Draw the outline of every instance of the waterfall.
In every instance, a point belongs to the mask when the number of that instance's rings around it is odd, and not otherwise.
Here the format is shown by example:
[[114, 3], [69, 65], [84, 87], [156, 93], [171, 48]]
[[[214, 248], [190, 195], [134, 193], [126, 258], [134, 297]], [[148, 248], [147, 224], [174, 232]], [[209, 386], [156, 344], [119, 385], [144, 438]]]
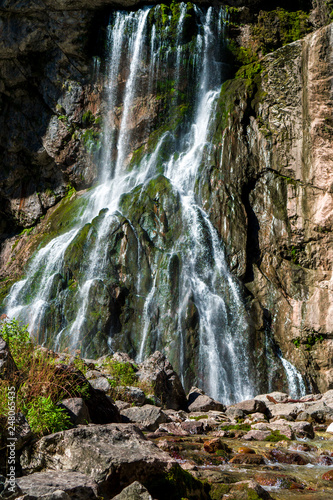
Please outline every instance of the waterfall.
[[[141, 361], [156, 348], [166, 352], [185, 383], [195, 382], [216, 399], [229, 403], [252, 397], [259, 388], [255, 385], [254, 360], [248, 316], [237, 282], [228, 269], [222, 244], [215, 229], [198, 201], [196, 182], [202, 168], [211, 161], [212, 150], [210, 140], [217, 100], [225, 76], [222, 55], [225, 14], [223, 8], [202, 8], [183, 3], [166, 13], [166, 6], [146, 7], [135, 12], [114, 12], [107, 33], [107, 51], [105, 76], [106, 110], [104, 118], [99, 184], [83, 195], [84, 207], [76, 217], [71, 230], [53, 239], [36, 253], [27, 269], [25, 279], [14, 285], [7, 299], [6, 314], [28, 322], [30, 331], [41, 341], [59, 349], [67, 344], [74, 350], [80, 346], [84, 355], [105, 354], [120, 346]], [[138, 115], [144, 112], [151, 117], [141, 126]], [[95, 59], [95, 72], [102, 73], [100, 63]]]

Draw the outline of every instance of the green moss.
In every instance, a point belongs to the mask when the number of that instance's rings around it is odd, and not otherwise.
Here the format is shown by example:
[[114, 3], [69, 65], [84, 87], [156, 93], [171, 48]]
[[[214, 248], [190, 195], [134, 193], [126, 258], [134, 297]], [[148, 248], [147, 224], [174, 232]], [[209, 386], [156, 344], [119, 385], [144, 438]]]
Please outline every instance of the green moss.
[[210, 490], [209, 494], [211, 500], [221, 500], [222, 497], [223, 499], [223, 495], [227, 495], [229, 493], [231, 486], [227, 484], [212, 484]]
[[190, 416], [189, 418], [192, 420], [198, 421], [202, 419], [208, 419], [208, 415], [201, 415], [197, 416]]
[[223, 430], [239, 430], [250, 431], [251, 429], [251, 425], [249, 424], [237, 424], [233, 425], [229, 425], [223, 426], [220, 428]]
[[270, 435], [265, 438], [264, 440], [270, 442], [277, 442], [283, 440], [290, 441], [290, 439], [283, 434], [281, 434], [279, 430], [272, 430]]
[[166, 474], [162, 477], [158, 477], [144, 483], [152, 496], [160, 499], [161, 500], [181, 500], [185, 498], [189, 500], [198, 500], [206, 498], [209, 485], [202, 482], [196, 479], [186, 471], [185, 471], [177, 464]]
[[271, 11], [260, 11], [258, 19], [257, 25], [252, 28], [252, 35], [257, 42], [262, 53], [266, 54], [275, 50], [280, 47], [300, 39], [311, 31], [311, 26], [309, 20], [309, 14], [301, 10], [294, 12], [290, 12], [282, 8], [278, 8]]
[[93, 114], [89, 109], [88, 111], [83, 114], [82, 119], [82, 123], [84, 127], [88, 127], [92, 126], [95, 122], [95, 118]]
[[85, 147], [88, 152], [93, 153], [97, 152], [100, 148], [101, 147], [100, 132], [96, 130], [90, 128], [85, 131], [82, 135], [82, 139]]

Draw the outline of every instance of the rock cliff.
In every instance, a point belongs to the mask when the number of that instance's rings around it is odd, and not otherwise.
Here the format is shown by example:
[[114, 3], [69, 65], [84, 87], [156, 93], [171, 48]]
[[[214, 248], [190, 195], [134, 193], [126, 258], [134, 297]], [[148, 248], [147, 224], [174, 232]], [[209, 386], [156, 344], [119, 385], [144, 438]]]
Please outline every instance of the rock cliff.
[[[296, 31], [283, 29], [285, 19], [278, 14], [266, 15], [263, 1], [229, 2], [236, 10], [230, 10], [230, 56], [238, 59], [237, 74], [223, 85], [217, 108], [213, 134], [214, 162], [203, 168], [196, 187], [197, 195], [224, 243], [230, 268], [243, 284], [252, 323], [254, 347], [260, 358], [276, 350], [294, 364], [305, 377], [309, 387], [322, 392], [333, 387], [332, 246], [332, 130], [332, 25], [329, 25], [331, 4], [317, 0], [310, 9], [308, 2], [298, 2], [297, 7], [307, 13]], [[49, 1], [26, 4], [6, 2], [0, 7], [2, 40], [0, 46], [0, 149], [2, 153], [0, 180], [1, 275], [3, 280], [2, 298], [9, 286], [22, 272], [22, 266], [41, 242], [41, 237], [56, 234], [57, 226], [69, 224], [66, 217], [52, 218], [59, 208], [58, 201], [65, 208], [74, 197], [72, 187], [78, 190], [86, 189], [96, 180], [103, 99], [102, 83], [97, 73], [106, 70], [100, 62], [110, 7], [117, 7], [118, 3], [102, 0], [91, 3], [84, 0], [55, 2]], [[180, 230], [177, 200], [166, 179], [161, 176], [148, 189], [144, 206], [157, 216], [153, 220], [146, 215], [147, 210], [135, 211], [135, 196], [122, 198], [123, 216], [114, 225], [110, 250], [117, 273], [113, 277], [111, 307], [102, 285], [94, 289], [103, 328], [114, 328], [117, 348], [132, 349], [130, 337], [136, 318], [132, 316], [133, 303], [141, 303], [132, 285], [138, 251], [135, 232], [126, 218], [130, 216], [155, 243], [148, 260], [143, 262], [148, 289], [152, 282], [150, 263], [160, 257], [159, 245], [168, 245], [168, 217], [172, 215], [176, 229]], [[84, 260], [88, 229], [93, 237], [94, 224], [83, 228], [65, 257], [70, 274], [66, 277], [68, 289], [80, 279], [75, 273]], [[186, 317], [187, 341], [195, 351], [197, 344], [198, 310], [190, 297]], [[137, 109], [145, 109], [133, 126], [155, 120], [161, 111], [155, 99], [137, 102]], [[161, 289], [161, 300], [171, 300], [175, 276], [180, 264], [174, 256], [167, 289]], [[282, 389], [283, 381], [277, 368], [273, 378], [276, 386]], [[188, 358], [189, 376], [196, 372], [195, 361]], [[105, 337], [96, 337], [95, 344], [106, 346]], [[140, 134], [135, 150], [148, 140]], [[122, 1], [120, 5], [129, 8], [139, 3]], [[58, 308], [53, 311], [52, 324], [57, 324]], [[119, 285], [119, 277], [127, 281], [126, 290]], [[152, 303], [152, 318], [160, 321]], [[274, 7], [286, 7], [283, 2], [275, 2]], [[168, 326], [173, 320], [166, 315], [164, 320]], [[272, 39], [267, 40], [267, 31], [272, 32]], [[102, 213], [94, 225], [103, 221]], [[240, 16], [234, 24], [232, 15]], [[73, 300], [68, 292], [68, 304]]]

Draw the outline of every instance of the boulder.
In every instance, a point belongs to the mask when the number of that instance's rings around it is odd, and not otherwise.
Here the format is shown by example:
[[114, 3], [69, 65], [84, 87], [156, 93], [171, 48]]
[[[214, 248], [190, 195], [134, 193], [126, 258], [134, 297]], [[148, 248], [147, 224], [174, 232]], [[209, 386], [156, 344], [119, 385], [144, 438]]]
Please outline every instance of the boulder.
[[87, 393], [87, 398], [85, 399], [85, 403], [88, 409], [91, 420], [92, 423], [99, 424], [103, 424], [115, 422], [120, 422], [121, 418], [120, 417], [119, 411], [112, 401], [102, 390], [94, 389], [81, 372], [73, 366], [69, 365], [60, 364], [55, 366], [55, 375], [60, 378], [65, 390], [68, 386], [73, 394], [73, 387], [77, 387], [78, 389], [76, 396], [79, 397], [83, 388]]
[[180, 425], [182, 429], [183, 429], [190, 434], [203, 434], [204, 432], [204, 423], [201, 421], [194, 421], [189, 420], [182, 422]]
[[8, 379], [18, 370], [10, 352], [9, 347], [5, 340], [0, 336], [0, 379], [4, 380]]
[[136, 481], [130, 485], [125, 488], [120, 494], [113, 497], [113, 500], [153, 500], [152, 496], [150, 495], [148, 491], [140, 482]]
[[328, 481], [333, 481], [333, 469], [331, 470], [330, 470], [326, 472], [322, 475], [322, 479]]
[[275, 461], [279, 463], [291, 464], [296, 465], [306, 465], [310, 462], [309, 461], [306, 457], [297, 453], [289, 452], [284, 451], [280, 449], [274, 449], [269, 452], [268, 451], [266, 455], [270, 460]]
[[75, 425], [79, 425], [83, 424], [85, 425], [91, 422], [89, 412], [87, 406], [82, 398], [70, 398], [62, 400], [59, 404], [59, 406], [64, 409], [69, 416], [72, 424]]
[[332, 408], [324, 401], [326, 400], [322, 400], [314, 403], [305, 403], [305, 410], [314, 422], [321, 423], [328, 423], [333, 422], [333, 406]]
[[111, 386], [107, 378], [102, 376], [99, 376], [101, 377], [90, 379], [89, 381], [92, 387], [97, 390], [104, 391], [102, 392], [107, 393], [110, 391], [111, 387]]
[[292, 430], [297, 438], [302, 438], [300, 439], [306, 438], [313, 439], [314, 437], [314, 432], [312, 424], [310, 422], [300, 421], [298, 422], [293, 422], [291, 425]]
[[226, 452], [226, 453], [230, 453], [231, 449], [223, 442], [221, 438], [215, 437], [217, 438], [214, 438], [204, 442], [203, 447], [204, 445], [204, 450], [209, 453], [214, 453], [218, 450], [222, 450]]
[[121, 413], [122, 410], [127, 409], [131, 407], [131, 404], [127, 402], [120, 400], [116, 400], [115, 403], [120, 413]]
[[140, 380], [145, 381], [151, 384], [153, 389], [154, 394], [162, 403], [163, 407], [176, 410], [182, 409], [187, 410], [187, 402], [185, 393], [180, 380], [176, 372], [174, 371], [172, 366], [165, 356], [158, 351], [157, 351], [138, 366], [138, 376]]
[[288, 424], [288, 422], [282, 419], [280, 420], [275, 421], [272, 423], [271, 421], [267, 426], [268, 428], [272, 430], [278, 431], [289, 439], [294, 439], [295, 437], [294, 432], [292, 426]]
[[99, 485], [99, 496], [113, 496], [119, 492], [125, 487], [136, 480], [144, 482], [155, 477], [160, 477], [167, 473], [176, 463], [171, 457], [145, 438], [141, 431], [134, 424], [106, 424], [83, 426], [45, 436], [32, 445], [29, 449], [25, 448], [21, 457], [21, 465], [25, 474], [52, 469], [54, 475], [59, 471], [74, 471], [88, 476]]
[[146, 398], [144, 391], [143, 391], [137, 387], [129, 386], [118, 386], [117, 389], [118, 396], [128, 402], [133, 403], [138, 406], [144, 405]]
[[259, 400], [255, 399], [250, 399], [252, 400], [246, 400], [238, 403], [234, 405], [231, 406], [244, 412], [246, 415], [254, 413], [264, 413], [267, 411], [267, 407], [264, 401]]
[[29, 500], [44, 498], [47, 499], [59, 499], [63, 500], [73, 498], [80, 500], [88, 500], [99, 499], [97, 483], [92, 478], [85, 474], [78, 472], [68, 471], [50, 470], [43, 472], [37, 472], [30, 475], [19, 478], [16, 481], [22, 493], [29, 496]]
[[252, 430], [248, 432], [248, 433], [244, 435], [242, 439], [250, 441], [251, 440], [255, 440], [262, 441], [266, 439], [267, 437], [271, 435], [271, 431], [261, 430]]
[[155, 431], [159, 426], [159, 424], [163, 423], [170, 422], [169, 417], [158, 407], [151, 405], [145, 405], [141, 407], [132, 407], [125, 409], [121, 411], [121, 415], [123, 422], [128, 422], [141, 424], [142, 428], [149, 431]]
[[226, 409], [225, 413], [227, 417], [233, 420], [242, 419], [245, 417], [245, 413], [241, 409], [231, 406]]
[[282, 402], [287, 400], [289, 396], [288, 395], [288, 394], [277, 391], [274, 391], [274, 392], [267, 394], [263, 394], [255, 396], [256, 401], [257, 400], [260, 400], [267, 404], [269, 403], [267, 396], [269, 396], [276, 400], [278, 402]]
[[306, 409], [305, 403], [281, 403], [275, 404], [270, 402], [267, 406], [271, 417], [276, 417], [274, 416], [283, 417], [289, 417], [293, 420], [295, 420], [298, 414]]
[[188, 401], [188, 408], [190, 412], [207, 412], [211, 410], [216, 411], [224, 412], [226, 408], [222, 403], [216, 401], [210, 397], [205, 394], [202, 390], [195, 387], [192, 387], [187, 397]]

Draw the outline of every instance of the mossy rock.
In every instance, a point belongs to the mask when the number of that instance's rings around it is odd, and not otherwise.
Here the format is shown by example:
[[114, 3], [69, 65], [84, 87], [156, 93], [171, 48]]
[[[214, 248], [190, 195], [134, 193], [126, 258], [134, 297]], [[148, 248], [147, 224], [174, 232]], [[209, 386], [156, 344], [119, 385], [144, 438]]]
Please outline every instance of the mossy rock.
[[209, 498], [208, 489], [209, 491], [209, 485], [195, 478], [189, 473], [185, 471], [177, 464], [163, 477], [153, 478], [150, 482], [144, 483], [150, 493], [155, 498], [159, 498], [159, 500], [184, 500], [185, 498], [189, 500], [208, 500]]

